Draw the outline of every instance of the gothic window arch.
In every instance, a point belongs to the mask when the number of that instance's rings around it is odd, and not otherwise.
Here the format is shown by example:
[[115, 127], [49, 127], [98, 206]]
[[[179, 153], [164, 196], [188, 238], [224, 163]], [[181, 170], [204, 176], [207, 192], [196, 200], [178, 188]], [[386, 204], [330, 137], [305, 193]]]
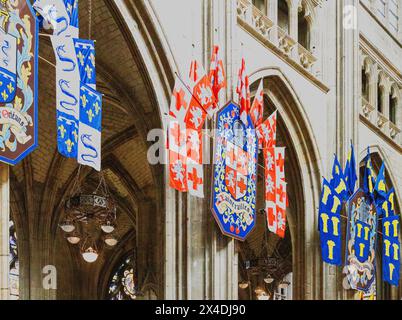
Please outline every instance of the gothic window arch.
[[305, 2], [304, 1], [300, 7], [299, 6], [298, 19], [298, 41], [302, 46], [308, 50], [311, 50], [311, 45], [310, 47], [311, 39], [311, 19], [310, 12]]
[[266, 12], [266, 0], [252, 0], [253, 5], [257, 8], [262, 12], [265, 14]]
[[368, 102], [369, 102], [370, 98], [370, 89], [371, 73], [370, 75], [371, 66], [369, 61], [367, 57], [363, 63], [361, 71], [361, 90], [362, 98]]
[[18, 247], [17, 237], [15, 225], [13, 221], [10, 221], [9, 226], [9, 240], [10, 254], [9, 258], [10, 258], [9, 280], [10, 292], [10, 296], [12, 300], [18, 300], [20, 295], [19, 284], [19, 280], [20, 270], [19, 266]]
[[278, 0], [278, 26], [284, 31], [285, 31], [288, 35], [290, 31], [289, 28], [289, 8], [288, 4], [286, 0]]
[[390, 107], [389, 112], [389, 120], [393, 123], [399, 125], [398, 113], [400, 112], [399, 107], [399, 91], [398, 87], [394, 85], [394, 86], [391, 87], [391, 89], [389, 97], [389, 103]]
[[383, 73], [381, 72], [380, 72], [378, 77], [377, 88], [377, 108], [378, 112], [382, 113], [385, 111], [384, 108], [385, 107], [384, 104], [386, 92], [385, 83], [385, 77]]
[[123, 258], [125, 259], [121, 259], [114, 269], [111, 277], [108, 283], [107, 300], [135, 300], [137, 297], [137, 281], [135, 265], [135, 257], [131, 254]]

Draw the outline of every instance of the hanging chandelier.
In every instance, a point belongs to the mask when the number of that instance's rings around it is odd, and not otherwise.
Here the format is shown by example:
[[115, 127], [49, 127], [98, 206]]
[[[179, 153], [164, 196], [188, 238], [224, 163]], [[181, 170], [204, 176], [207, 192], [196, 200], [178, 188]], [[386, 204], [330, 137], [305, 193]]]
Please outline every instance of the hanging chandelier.
[[80, 185], [80, 171], [81, 167], [79, 167], [71, 193], [64, 202], [65, 217], [59, 226], [66, 235], [66, 240], [72, 245], [80, 247], [80, 252], [84, 260], [89, 263], [94, 263], [98, 258], [101, 250], [104, 246], [113, 247], [117, 245], [119, 239], [115, 236], [116, 224], [116, 206], [107, 186], [103, 173], [99, 173], [99, 184], [93, 192], [88, 192]]

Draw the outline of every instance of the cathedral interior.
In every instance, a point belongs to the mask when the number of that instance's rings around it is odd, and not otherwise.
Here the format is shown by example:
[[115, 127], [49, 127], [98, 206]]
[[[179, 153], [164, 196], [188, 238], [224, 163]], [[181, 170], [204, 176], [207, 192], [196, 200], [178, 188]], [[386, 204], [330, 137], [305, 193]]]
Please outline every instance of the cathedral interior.
[[[323, 266], [320, 255], [317, 214], [322, 177], [331, 171], [332, 153], [340, 153], [345, 160], [350, 140], [359, 141], [360, 184], [364, 175], [364, 158], [367, 145], [371, 147], [375, 172], [384, 161], [388, 169], [387, 186], [397, 190], [396, 208], [400, 213], [398, 195], [402, 195], [402, 98], [402, 65], [400, 59], [402, 42], [401, 19], [397, 20], [397, 35], [392, 35], [394, 3], [401, 12], [402, 2], [394, 0], [386, 1], [389, 23], [365, 34], [355, 30], [354, 37], [348, 37], [339, 25], [342, 1], [298, 0], [226, 0], [172, 1], [170, 7], [181, 7], [192, 14], [174, 24], [174, 14], [165, 14], [169, 7], [165, 0], [110, 0], [83, 1], [79, 1], [80, 35], [96, 40], [97, 85], [103, 96], [102, 147], [102, 169], [99, 173], [59, 154], [57, 146], [55, 75], [55, 59], [50, 38], [41, 33], [39, 52], [39, 81], [38, 148], [18, 165], [8, 167], [9, 207], [9, 294], [11, 299], [33, 300], [129, 300], [180, 299], [288, 300], [295, 299], [357, 299], [356, 293], [342, 289], [342, 270]], [[211, 213], [210, 202], [211, 166], [205, 166], [205, 201], [169, 189], [166, 166], [149, 164], [147, 155], [153, 143], [147, 134], [153, 129], [164, 129], [176, 73], [186, 74], [191, 56], [195, 54], [207, 65], [213, 43], [218, 40], [224, 42], [229, 84], [235, 88], [238, 57], [244, 50], [250, 65], [251, 96], [255, 95], [260, 79], [264, 82], [265, 119], [275, 110], [279, 111], [277, 144], [286, 148], [285, 170], [287, 179], [289, 204], [286, 236], [283, 240], [268, 231], [264, 214], [264, 183], [263, 156], [259, 155], [256, 227], [244, 242], [228, 239], [222, 235]], [[101, 188], [115, 201], [115, 222], [112, 233], [106, 235], [84, 220], [75, 231], [91, 235], [97, 249], [96, 263], [87, 263], [84, 254], [89, 247], [82, 239], [74, 238], [62, 231], [67, 219], [65, 203], [78, 190], [91, 194]], [[399, 299], [402, 295], [401, 289], [380, 282], [377, 286], [377, 299]], [[374, 13], [367, 14], [377, 1], [351, 1], [363, 11], [362, 26], [369, 25]], [[44, 280], [53, 267], [57, 274], [57, 282]], [[376, 47], [392, 43], [389, 57]], [[377, 277], [381, 278], [381, 258], [377, 262]], [[341, 55], [353, 56], [350, 63], [342, 60]], [[212, 152], [212, 143], [206, 142], [207, 154]], [[233, 90], [228, 90], [227, 98], [233, 97]]]

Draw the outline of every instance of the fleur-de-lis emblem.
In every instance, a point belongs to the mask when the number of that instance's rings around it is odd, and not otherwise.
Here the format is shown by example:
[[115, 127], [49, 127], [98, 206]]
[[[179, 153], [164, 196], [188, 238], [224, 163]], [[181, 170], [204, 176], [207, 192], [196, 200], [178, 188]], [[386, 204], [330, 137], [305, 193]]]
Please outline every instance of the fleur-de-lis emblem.
[[77, 130], [74, 130], [72, 133], [76, 142], [78, 142], [78, 134]]
[[1, 95], [4, 101], [5, 99], [5, 102], [8, 98], [8, 95], [5, 90], [4, 90]]
[[89, 58], [93, 66], [95, 66], [95, 57], [93, 53], [91, 53]]
[[87, 111], [88, 118], [90, 123], [92, 123], [92, 121], [95, 115], [94, 114], [91, 108], [89, 111]]
[[14, 91], [14, 87], [12, 83], [10, 82], [8, 86], [7, 87], [10, 93], [12, 93]]
[[92, 69], [88, 64], [85, 69], [85, 70], [87, 74], [88, 79], [92, 79], [92, 74], [93, 70]]
[[80, 62], [81, 66], [84, 66], [84, 58], [85, 58], [81, 51], [80, 50], [77, 56], [77, 57]]
[[82, 105], [85, 109], [86, 108], [88, 101], [87, 97], [85, 94], [81, 96]]
[[60, 125], [58, 129], [59, 129], [60, 135], [62, 139], [64, 139], [66, 131], [67, 131], [64, 126], [63, 124], [61, 125]]
[[74, 142], [72, 142], [69, 138], [65, 143], [67, 147], [67, 150], [70, 154], [74, 145], [75, 145]]
[[96, 115], [98, 115], [100, 111], [100, 109], [101, 109], [99, 104], [97, 100], [95, 104], [94, 102], [94, 106]]

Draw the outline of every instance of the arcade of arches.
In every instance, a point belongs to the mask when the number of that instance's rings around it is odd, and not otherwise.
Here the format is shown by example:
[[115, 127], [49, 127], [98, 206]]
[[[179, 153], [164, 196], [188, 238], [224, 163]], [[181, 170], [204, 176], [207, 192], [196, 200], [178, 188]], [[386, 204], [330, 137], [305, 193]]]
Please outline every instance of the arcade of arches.
[[[286, 146], [287, 156], [285, 165], [288, 185], [289, 201], [287, 234], [283, 240], [267, 232], [264, 216], [258, 212], [256, 227], [244, 244], [222, 236], [211, 214], [208, 188], [205, 202], [176, 192], [166, 185], [167, 174], [164, 165], [151, 165], [146, 156], [153, 141], [148, 141], [148, 132], [155, 128], [166, 129], [165, 121], [175, 74], [183, 62], [176, 59], [174, 44], [168, 44], [161, 26], [163, 20], [154, 13], [149, 1], [93, 0], [92, 38], [96, 39], [98, 88], [104, 95], [102, 150], [103, 175], [117, 206], [116, 246], [103, 248], [97, 261], [92, 264], [86, 263], [75, 246], [69, 244], [59, 227], [64, 215], [63, 202], [71, 191], [79, 169], [75, 161], [63, 158], [57, 151], [55, 118], [54, 57], [50, 41], [47, 37], [40, 38], [39, 107], [39, 148], [18, 165], [8, 169], [9, 177], [5, 184], [9, 186], [9, 238], [10, 264], [8, 294], [11, 299], [108, 299], [119, 300], [144, 299], [323, 299], [326, 288], [330, 288], [341, 298], [353, 298], [341, 288], [342, 275], [340, 271], [322, 266], [320, 255], [316, 218], [323, 169], [320, 163], [321, 156], [306, 111], [291, 82], [278, 67], [268, 66], [251, 74], [251, 89], [253, 96], [260, 80], [264, 79], [265, 118], [277, 108], [279, 112], [278, 127], [278, 146]], [[297, 14], [299, 43], [310, 50], [310, 23], [303, 8]], [[95, 189], [99, 180], [99, 174], [87, 168], [80, 168], [80, 184]], [[57, 285], [49, 289], [44, 286], [45, 268], [53, 265], [57, 273]], [[284, 29], [289, 29], [287, 1], [279, 1], [279, 24]], [[80, 1], [81, 34], [88, 34], [87, 1]], [[379, 298], [397, 298], [401, 292], [384, 285], [378, 288]], [[263, 172], [260, 167], [257, 207], [263, 209]], [[377, 172], [383, 157], [380, 149], [372, 151]], [[204, 51], [209, 53], [213, 40], [211, 30], [204, 30], [207, 38]], [[210, 185], [211, 166], [205, 166], [206, 187]], [[369, 96], [369, 84], [363, 86], [363, 97]], [[364, 84], [370, 75], [363, 71], [360, 75]], [[329, 273], [332, 282], [328, 284], [325, 278]], [[389, 176], [388, 187], [395, 183]], [[395, 108], [391, 97], [391, 114]], [[253, 1], [257, 6], [265, 1]], [[228, 63], [228, 71], [235, 74]]]

